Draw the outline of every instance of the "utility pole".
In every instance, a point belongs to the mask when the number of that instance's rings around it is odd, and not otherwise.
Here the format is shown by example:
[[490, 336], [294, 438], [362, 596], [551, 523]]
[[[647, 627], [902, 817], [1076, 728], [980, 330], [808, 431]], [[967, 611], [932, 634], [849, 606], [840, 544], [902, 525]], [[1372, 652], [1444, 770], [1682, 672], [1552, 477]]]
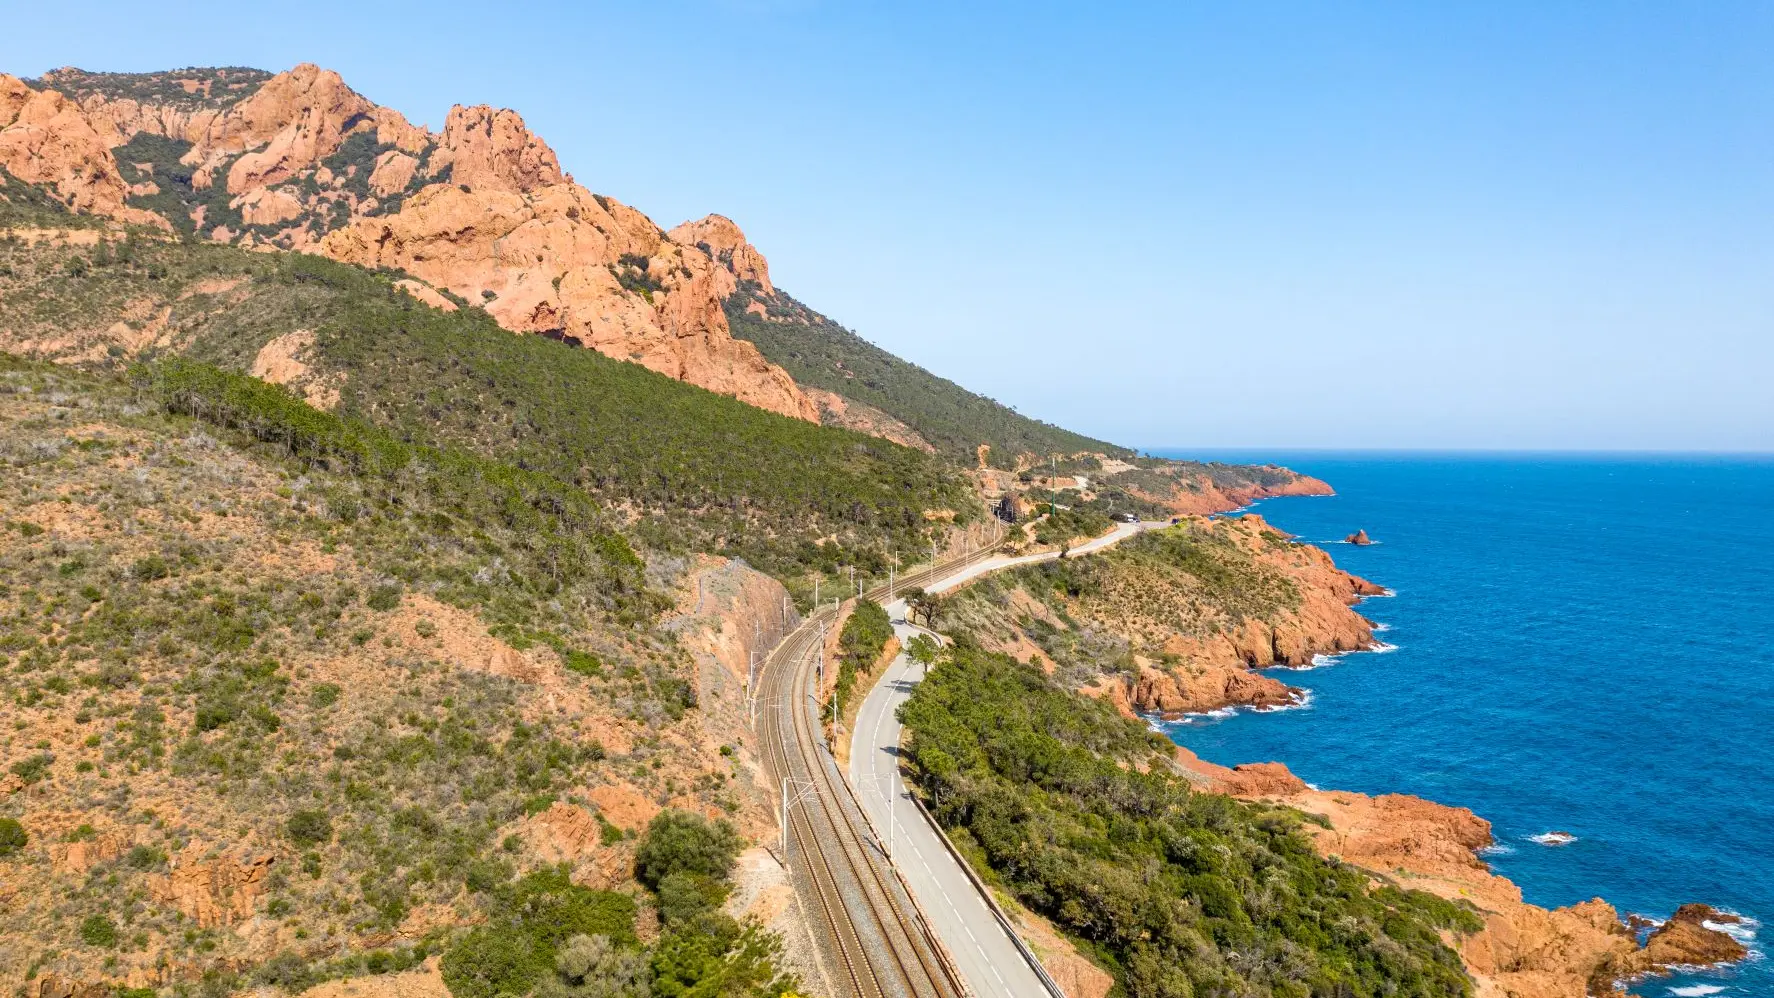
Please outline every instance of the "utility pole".
[[787, 858], [789, 789], [789, 780], [785, 777], [782, 782], [782, 792], [780, 808], [780, 842], [779, 849], [783, 856], [785, 867]]
[[889, 791], [887, 800], [889, 813], [889, 834], [888, 851], [890, 859], [896, 854], [896, 813], [894, 809], [894, 796], [890, 776]]

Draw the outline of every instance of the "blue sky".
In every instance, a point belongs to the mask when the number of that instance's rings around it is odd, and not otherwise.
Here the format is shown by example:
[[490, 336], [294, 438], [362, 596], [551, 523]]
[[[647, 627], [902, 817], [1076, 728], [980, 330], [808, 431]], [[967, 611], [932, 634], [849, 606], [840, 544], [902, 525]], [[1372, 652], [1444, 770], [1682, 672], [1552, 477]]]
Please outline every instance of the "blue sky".
[[844, 3], [787, 0], [471, 5], [440, 1], [417, 5], [310, 2], [286, 5], [83, 3], [76, 30], [65, 12], [40, 3], [7, 13], [0, 69], [27, 76], [61, 64], [116, 71], [236, 63], [276, 70], [307, 60], [337, 69], [364, 95], [437, 127], [453, 102], [518, 108], [582, 184], [640, 207], [665, 226], [715, 210], [734, 218], [768, 257], [779, 285], [898, 354], [1037, 416], [1136, 446], [1774, 449], [1774, 5], [1763, 3], [1202, 4]]

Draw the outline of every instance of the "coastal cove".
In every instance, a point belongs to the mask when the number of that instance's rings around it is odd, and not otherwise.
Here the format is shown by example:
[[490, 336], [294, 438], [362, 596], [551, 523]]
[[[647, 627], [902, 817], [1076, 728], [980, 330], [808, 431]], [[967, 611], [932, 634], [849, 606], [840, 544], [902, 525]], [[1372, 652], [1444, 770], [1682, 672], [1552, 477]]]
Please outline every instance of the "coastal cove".
[[[1275, 526], [1328, 549], [1341, 567], [1394, 590], [1397, 597], [1365, 601], [1360, 612], [1382, 625], [1387, 654], [1341, 655], [1312, 670], [1269, 669], [1268, 674], [1311, 693], [1304, 708], [1186, 718], [1159, 725], [1175, 742], [1216, 764], [1278, 760], [1315, 786], [1373, 794], [1403, 793], [1470, 809], [1493, 823], [1496, 844], [1483, 857], [1533, 904], [1557, 908], [1601, 896], [1621, 910], [1661, 920], [1686, 901], [1701, 901], [1749, 918], [1731, 931], [1752, 953], [1734, 967], [1639, 981], [1630, 989], [1644, 995], [1772, 995], [1774, 978], [1755, 920], [1774, 916], [1774, 808], [1760, 783], [1774, 767], [1774, 745], [1765, 732], [1774, 715], [1774, 588], [1764, 564], [1774, 545], [1774, 460], [1691, 456], [1472, 456], [1308, 453], [1262, 456], [1332, 483], [1336, 497], [1266, 501], [1257, 510]], [[1360, 529], [1372, 536], [1370, 547], [1340, 542]], [[1553, 845], [1552, 831], [1575, 837]]]

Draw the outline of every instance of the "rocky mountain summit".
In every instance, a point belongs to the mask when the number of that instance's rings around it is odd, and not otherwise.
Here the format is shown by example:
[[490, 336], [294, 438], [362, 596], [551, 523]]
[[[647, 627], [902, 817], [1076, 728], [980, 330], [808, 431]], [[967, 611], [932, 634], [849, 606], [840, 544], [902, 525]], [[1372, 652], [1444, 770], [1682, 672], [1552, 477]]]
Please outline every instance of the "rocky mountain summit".
[[482, 306], [507, 329], [573, 342], [788, 416], [817, 421], [819, 410], [786, 373], [730, 333], [722, 302], [741, 281], [769, 280], [763, 259], [731, 221], [715, 215], [666, 232], [639, 211], [574, 183], [551, 148], [513, 111], [482, 106], [452, 108], [437, 134], [354, 92], [336, 72], [305, 64], [275, 75], [228, 69], [129, 75], [60, 70], [30, 82], [0, 75], [0, 167], [27, 183], [50, 185], [74, 210], [246, 247], [309, 251], [366, 267], [396, 269], [416, 279], [412, 291], [435, 304]]

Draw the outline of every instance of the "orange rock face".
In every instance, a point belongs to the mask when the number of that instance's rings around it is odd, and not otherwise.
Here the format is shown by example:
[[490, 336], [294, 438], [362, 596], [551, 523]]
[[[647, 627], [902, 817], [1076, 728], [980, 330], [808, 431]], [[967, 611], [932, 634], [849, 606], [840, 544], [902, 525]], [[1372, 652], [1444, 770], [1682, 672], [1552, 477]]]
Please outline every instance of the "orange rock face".
[[774, 295], [775, 291], [769, 276], [767, 261], [745, 238], [744, 234], [734, 222], [722, 215], [712, 214], [699, 220], [682, 223], [667, 234], [670, 239], [681, 246], [698, 248], [720, 265], [719, 270], [725, 277], [720, 278], [717, 292], [724, 300], [736, 287], [739, 281], [757, 282], [763, 295]]
[[[795, 418], [819, 421], [820, 408], [748, 342], [732, 339], [721, 302], [744, 279], [770, 288], [767, 263], [731, 221], [716, 215], [685, 224], [669, 236], [641, 212], [575, 185], [550, 147], [513, 111], [480, 106], [452, 108], [439, 136], [354, 92], [336, 72], [305, 63], [266, 80], [242, 100], [227, 106], [170, 106], [91, 93], [81, 104], [0, 76], [0, 164], [28, 182], [52, 184], [79, 210], [135, 221], [166, 221], [125, 205], [128, 193], [110, 149], [143, 132], [192, 143], [182, 160], [193, 169], [193, 186], [225, 185], [242, 225], [198, 224], [211, 239], [319, 252], [347, 262], [400, 268], [484, 307], [508, 330], [554, 336]], [[374, 159], [340, 165], [334, 153], [357, 134], [374, 139]]]
[[720, 301], [715, 265], [704, 253], [672, 243], [640, 212], [567, 183], [522, 192], [439, 184], [419, 192], [396, 215], [362, 219], [328, 235], [319, 248], [327, 256], [368, 267], [396, 267], [478, 303], [509, 330], [551, 334], [766, 409], [816, 422], [819, 410], [784, 371], [768, 363], [749, 342], [732, 339]]
[[1471, 903], [1484, 922], [1482, 931], [1452, 941], [1478, 985], [1478, 994], [1519, 998], [1586, 998], [1590, 995], [1619, 995], [1616, 981], [1678, 965], [1709, 964], [1741, 959], [1746, 954], [1733, 938], [1702, 923], [1725, 917], [1702, 905], [1685, 905], [1641, 947], [1612, 905], [1599, 898], [1551, 911], [1523, 902], [1517, 885], [1491, 872], [1475, 852], [1492, 842], [1490, 824], [1470, 811], [1402, 795], [1367, 796], [1349, 792], [1312, 790], [1279, 763], [1245, 765], [1229, 770], [1203, 762], [1179, 748], [1179, 762], [1186, 772], [1223, 792], [1249, 799], [1267, 799], [1327, 818], [1330, 828], [1304, 824], [1318, 851], [1383, 875], [1404, 886]]
[[1334, 494], [1334, 490], [1321, 480], [1301, 475], [1283, 484], [1271, 487], [1255, 484], [1234, 488], [1223, 488], [1205, 475], [1180, 483], [1168, 494], [1162, 495], [1139, 489], [1130, 490], [1142, 498], [1169, 508], [1178, 515], [1206, 515], [1243, 508], [1260, 499], [1282, 496], [1322, 496]]
[[128, 190], [110, 150], [110, 135], [101, 133], [74, 102], [53, 91], [34, 91], [17, 78], [0, 73], [0, 166], [22, 181], [51, 186], [69, 207], [79, 212], [112, 216], [126, 222], [170, 228], [163, 218], [124, 205]]
[[451, 166], [451, 183], [508, 192], [525, 192], [543, 187], [571, 183], [571, 178], [563, 174], [555, 154], [542, 140], [530, 132], [521, 117], [512, 110], [497, 110], [484, 106], [453, 107], [447, 119], [440, 151], [434, 158], [436, 167]]
[[265, 892], [267, 879], [274, 861], [272, 855], [224, 856], [205, 861], [200, 848], [194, 846], [176, 859], [173, 869], [166, 875], [150, 882], [150, 889], [156, 901], [173, 907], [202, 927], [230, 925], [251, 917], [257, 898]]

